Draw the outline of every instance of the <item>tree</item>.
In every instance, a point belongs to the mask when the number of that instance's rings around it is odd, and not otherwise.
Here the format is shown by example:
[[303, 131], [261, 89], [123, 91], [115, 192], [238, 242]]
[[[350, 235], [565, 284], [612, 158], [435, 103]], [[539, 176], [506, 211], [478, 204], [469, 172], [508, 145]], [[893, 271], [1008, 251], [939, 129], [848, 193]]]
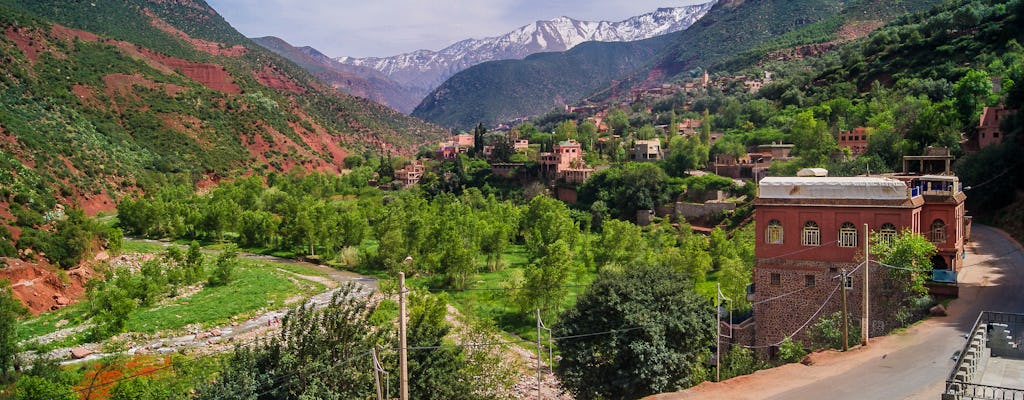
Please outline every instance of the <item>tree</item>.
[[205, 261], [205, 257], [198, 242], [193, 240], [190, 243], [186, 256], [184, 265], [186, 273], [185, 274], [185, 281], [190, 284], [197, 282], [202, 279], [205, 275], [204, 265]]
[[473, 131], [474, 140], [473, 155], [477, 155], [482, 153], [483, 148], [484, 144], [484, 135], [487, 134], [487, 129], [480, 122]]
[[9, 282], [5, 279], [0, 281], [0, 383], [8, 381], [8, 373], [13, 367], [18, 349], [17, 342], [17, 329], [19, 325], [18, 319], [27, 314], [27, 310], [17, 298], [15, 298]]
[[685, 176], [687, 170], [698, 169], [703, 168], [707, 164], [709, 156], [709, 151], [708, 146], [704, 145], [697, 136], [688, 137], [676, 136], [670, 139], [669, 144], [669, 152], [666, 159], [666, 171], [673, 176]]
[[237, 250], [234, 245], [229, 245], [218, 255], [213, 269], [208, 279], [209, 286], [221, 286], [229, 284], [234, 279], [234, 272], [238, 265]]
[[566, 284], [573, 268], [573, 259], [569, 247], [562, 239], [558, 239], [547, 248], [544, 256], [527, 266], [524, 272], [524, 285], [516, 294], [521, 313], [528, 313], [538, 308], [546, 316], [553, 316], [560, 308], [563, 300], [568, 292]]
[[537, 196], [531, 200], [521, 220], [521, 227], [525, 241], [526, 247], [530, 255], [530, 260], [535, 261], [545, 257], [549, 252], [549, 247], [557, 241], [561, 240], [569, 249], [573, 248], [579, 235], [579, 230], [571, 218], [567, 207], [560, 201], [544, 196]]
[[569, 139], [576, 140], [578, 137], [578, 130], [575, 121], [571, 120], [565, 120], [557, 125], [555, 129], [555, 135], [558, 140], [564, 140]]
[[608, 126], [612, 131], [613, 134], [622, 135], [629, 129], [629, 118], [623, 110], [619, 109], [615, 109], [606, 116], [605, 121]]
[[594, 147], [594, 141], [596, 140], [597, 132], [597, 127], [592, 120], [586, 120], [577, 128], [577, 136], [583, 150], [586, 151], [591, 151]]
[[[554, 336], [583, 336], [559, 342], [562, 359], [555, 370], [565, 387], [578, 399], [637, 398], [651, 394], [677, 390], [703, 381], [707, 376], [703, 363], [710, 355], [709, 350], [714, 340], [714, 312], [708, 301], [695, 293], [690, 282], [679, 277], [669, 266], [635, 265], [630, 268], [603, 271], [572, 308], [563, 313], [554, 330]], [[598, 332], [608, 332], [604, 334], [585, 336]]]
[[595, 244], [591, 248], [594, 254], [594, 260], [598, 270], [608, 267], [622, 267], [629, 265], [642, 258], [645, 251], [641, 228], [633, 223], [613, 219], [605, 222], [602, 231]]
[[225, 359], [215, 380], [198, 385], [195, 397], [199, 399], [349, 399], [369, 397], [373, 387], [372, 367], [368, 350], [378, 344], [391, 342], [389, 338], [383, 336], [391, 331], [371, 326], [368, 321], [378, 308], [363, 296], [357, 295], [357, 285], [349, 283], [341, 287], [324, 307], [315, 309], [311, 306], [304, 305], [292, 310], [282, 319], [281, 330], [270, 340], [258, 342], [253, 347], [238, 347]]
[[[97, 279], [93, 279], [87, 283], [87, 293], [89, 313], [92, 317], [94, 326], [90, 336], [94, 339], [103, 339], [117, 334], [123, 331], [126, 322], [131, 312], [135, 310], [136, 304], [127, 290], [114, 283], [105, 283]], [[116, 274], [125, 275], [130, 274], [127, 270], [121, 270]], [[111, 276], [107, 280], [114, 280]]]
[[922, 297], [927, 296], [925, 281], [932, 269], [932, 263], [931, 258], [937, 253], [937, 248], [923, 236], [907, 229], [890, 239], [877, 234], [871, 236], [871, 254], [886, 267], [886, 278], [890, 282], [893, 293], [889, 297], [897, 323], [902, 324], [909, 322], [912, 312], [916, 311], [914, 306], [919, 302]]
[[444, 346], [444, 339], [452, 328], [446, 320], [447, 310], [446, 303], [435, 297], [424, 295], [412, 295], [410, 301], [408, 340], [407, 346], [421, 349], [409, 351], [409, 371], [410, 375], [409, 390], [410, 399], [471, 399], [478, 398], [474, 394], [473, 377], [467, 374], [467, 362], [462, 347]]
[[835, 140], [828, 131], [825, 123], [815, 118], [812, 110], [806, 110], [796, 115], [793, 119], [790, 132], [790, 138], [794, 144], [794, 149], [801, 157], [805, 165], [810, 166], [823, 165], [836, 147]]
[[982, 108], [992, 101], [992, 84], [987, 71], [971, 69], [967, 74], [954, 84], [955, 107], [961, 123], [963, 127], [970, 127], [976, 125]]

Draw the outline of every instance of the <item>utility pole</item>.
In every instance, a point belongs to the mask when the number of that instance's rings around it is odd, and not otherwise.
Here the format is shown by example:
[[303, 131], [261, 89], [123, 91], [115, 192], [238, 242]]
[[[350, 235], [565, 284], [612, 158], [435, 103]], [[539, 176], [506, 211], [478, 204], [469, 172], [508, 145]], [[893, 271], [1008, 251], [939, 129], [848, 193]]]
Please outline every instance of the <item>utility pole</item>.
[[842, 319], [843, 341], [843, 352], [847, 351], [849, 347], [848, 342], [848, 323], [847, 300], [847, 289], [846, 285], [848, 277], [846, 269], [842, 269], [842, 280], [841, 284], [842, 294]]
[[716, 372], [715, 381], [720, 382], [720, 363], [721, 351], [720, 347], [721, 331], [721, 315], [720, 310], [721, 298], [720, 283], [716, 283], [715, 305], [716, 323], [716, 351], [715, 364]]
[[869, 269], [870, 265], [869, 244], [869, 233], [868, 224], [864, 223], [864, 259], [862, 309], [861, 328], [861, 345], [865, 347], [868, 343], [870, 327], [869, 322]]
[[541, 320], [540, 309], [536, 309], [537, 325], [537, 390], [537, 399], [540, 400], [541, 398], [542, 377], [541, 368]]
[[[399, 272], [399, 314], [400, 360], [400, 400], [409, 400], [408, 382], [408, 368], [406, 330], [406, 311], [405, 296], [406, 292], [404, 272]], [[405, 261], [411, 261], [411, 257], [407, 257]]]
[[380, 372], [377, 367], [378, 367], [377, 349], [374, 346], [371, 350], [375, 381], [375, 385], [377, 400], [383, 400], [383, 393], [382, 389], [380, 376]]

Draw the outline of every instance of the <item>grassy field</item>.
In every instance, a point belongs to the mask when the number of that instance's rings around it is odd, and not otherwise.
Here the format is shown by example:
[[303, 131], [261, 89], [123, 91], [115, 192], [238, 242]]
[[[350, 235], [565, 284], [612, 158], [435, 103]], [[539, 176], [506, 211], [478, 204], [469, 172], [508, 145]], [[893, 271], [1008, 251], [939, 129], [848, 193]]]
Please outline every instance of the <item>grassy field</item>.
[[207, 287], [188, 297], [174, 300], [171, 304], [138, 310], [132, 313], [126, 324], [127, 331], [150, 333], [163, 330], [173, 330], [192, 324], [198, 324], [207, 327], [230, 323], [232, 315], [244, 319], [256, 314], [259, 310], [280, 308], [286, 305], [284, 300], [299, 294], [323, 291], [323, 285], [303, 280], [298, 284], [289, 279], [287, 275], [268, 264], [258, 264], [244, 263], [242, 267], [236, 270], [235, 280], [229, 286]]
[[[179, 329], [192, 324], [207, 327], [230, 323], [232, 317], [244, 319], [256, 314], [261, 310], [284, 308], [313, 293], [318, 293], [326, 289], [323, 284], [297, 278], [294, 274], [313, 276], [326, 276], [323, 272], [294, 264], [284, 263], [252, 262], [243, 259], [235, 272], [235, 278], [229, 285], [216, 287], [204, 287], [189, 295], [166, 299], [153, 306], [134, 310], [126, 323], [126, 330], [130, 332], [150, 333]], [[62, 309], [42, 314], [21, 323], [17, 332], [17, 340], [25, 340], [82, 324], [87, 313], [87, 304], [83, 301]], [[125, 252], [160, 253], [166, 248], [160, 244], [134, 241], [125, 241]], [[45, 347], [81, 344], [85, 334], [78, 334], [51, 344]], [[67, 321], [58, 326], [58, 321]]]
[[[503, 288], [502, 284], [510, 280], [512, 276], [526, 267], [528, 262], [526, 249], [522, 246], [513, 245], [503, 254], [502, 258], [505, 268], [495, 271], [482, 272], [473, 275], [470, 280], [470, 286], [464, 291], [430, 289], [435, 286], [436, 281], [433, 277], [408, 279], [409, 286], [427, 289], [436, 292], [445, 292], [449, 302], [464, 314], [478, 318], [493, 321], [499, 329], [526, 339], [534, 339], [536, 335], [536, 320], [533, 311], [521, 312], [514, 302], [515, 291]], [[575, 304], [576, 299], [594, 278], [592, 270], [571, 276], [568, 283], [569, 292], [562, 305], [562, 311]], [[486, 270], [485, 257], [479, 257], [478, 262], [481, 272]]]

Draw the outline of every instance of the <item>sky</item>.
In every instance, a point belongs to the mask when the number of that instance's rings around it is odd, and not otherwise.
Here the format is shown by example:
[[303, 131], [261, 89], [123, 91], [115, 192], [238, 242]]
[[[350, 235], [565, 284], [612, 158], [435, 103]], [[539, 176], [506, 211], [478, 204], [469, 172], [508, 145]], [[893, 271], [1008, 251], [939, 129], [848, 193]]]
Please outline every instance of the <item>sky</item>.
[[660, 7], [676, 7], [707, 2], [711, 0], [414, 0], [206, 0], [209, 4], [235, 28], [248, 37], [277, 36], [295, 46], [312, 46], [328, 56], [385, 57], [422, 49], [439, 50], [462, 39], [498, 36], [538, 20], [546, 20], [561, 16], [590, 21], [619, 21], [633, 16], [651, 12]]

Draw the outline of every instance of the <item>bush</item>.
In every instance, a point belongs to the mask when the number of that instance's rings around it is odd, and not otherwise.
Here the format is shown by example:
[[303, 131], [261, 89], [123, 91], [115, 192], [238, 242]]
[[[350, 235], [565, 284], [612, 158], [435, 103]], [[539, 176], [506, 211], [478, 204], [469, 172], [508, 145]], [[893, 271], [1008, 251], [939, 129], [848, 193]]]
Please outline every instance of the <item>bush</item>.
[[232, 281], [234, 273], [238, 263], [237, 256], [237, 250], [232, 244], [218, 255], [213, 269], [207, 283], [211, 286], [221, 286], [229, 284]]
[[[812, 327], [811, 334], [812, 339], [816, 345], [826, 348], [839, 349], [843, 348], [842, 313], [837, 311], [827, 317], [823, 317]], [[860, 331], [859, 326], [854, 324], [848, 318], [847, 322], [849, 331], [848, 337], [850, 343], [857, 343], [860, 337]]]
[[792, 363], [799, 362], [807, 355], [807, 351], [804, 348], [801, 342], [792, 340], [792, 339], [788, 337], [779, 345], [778, 358], [781, 363]]

